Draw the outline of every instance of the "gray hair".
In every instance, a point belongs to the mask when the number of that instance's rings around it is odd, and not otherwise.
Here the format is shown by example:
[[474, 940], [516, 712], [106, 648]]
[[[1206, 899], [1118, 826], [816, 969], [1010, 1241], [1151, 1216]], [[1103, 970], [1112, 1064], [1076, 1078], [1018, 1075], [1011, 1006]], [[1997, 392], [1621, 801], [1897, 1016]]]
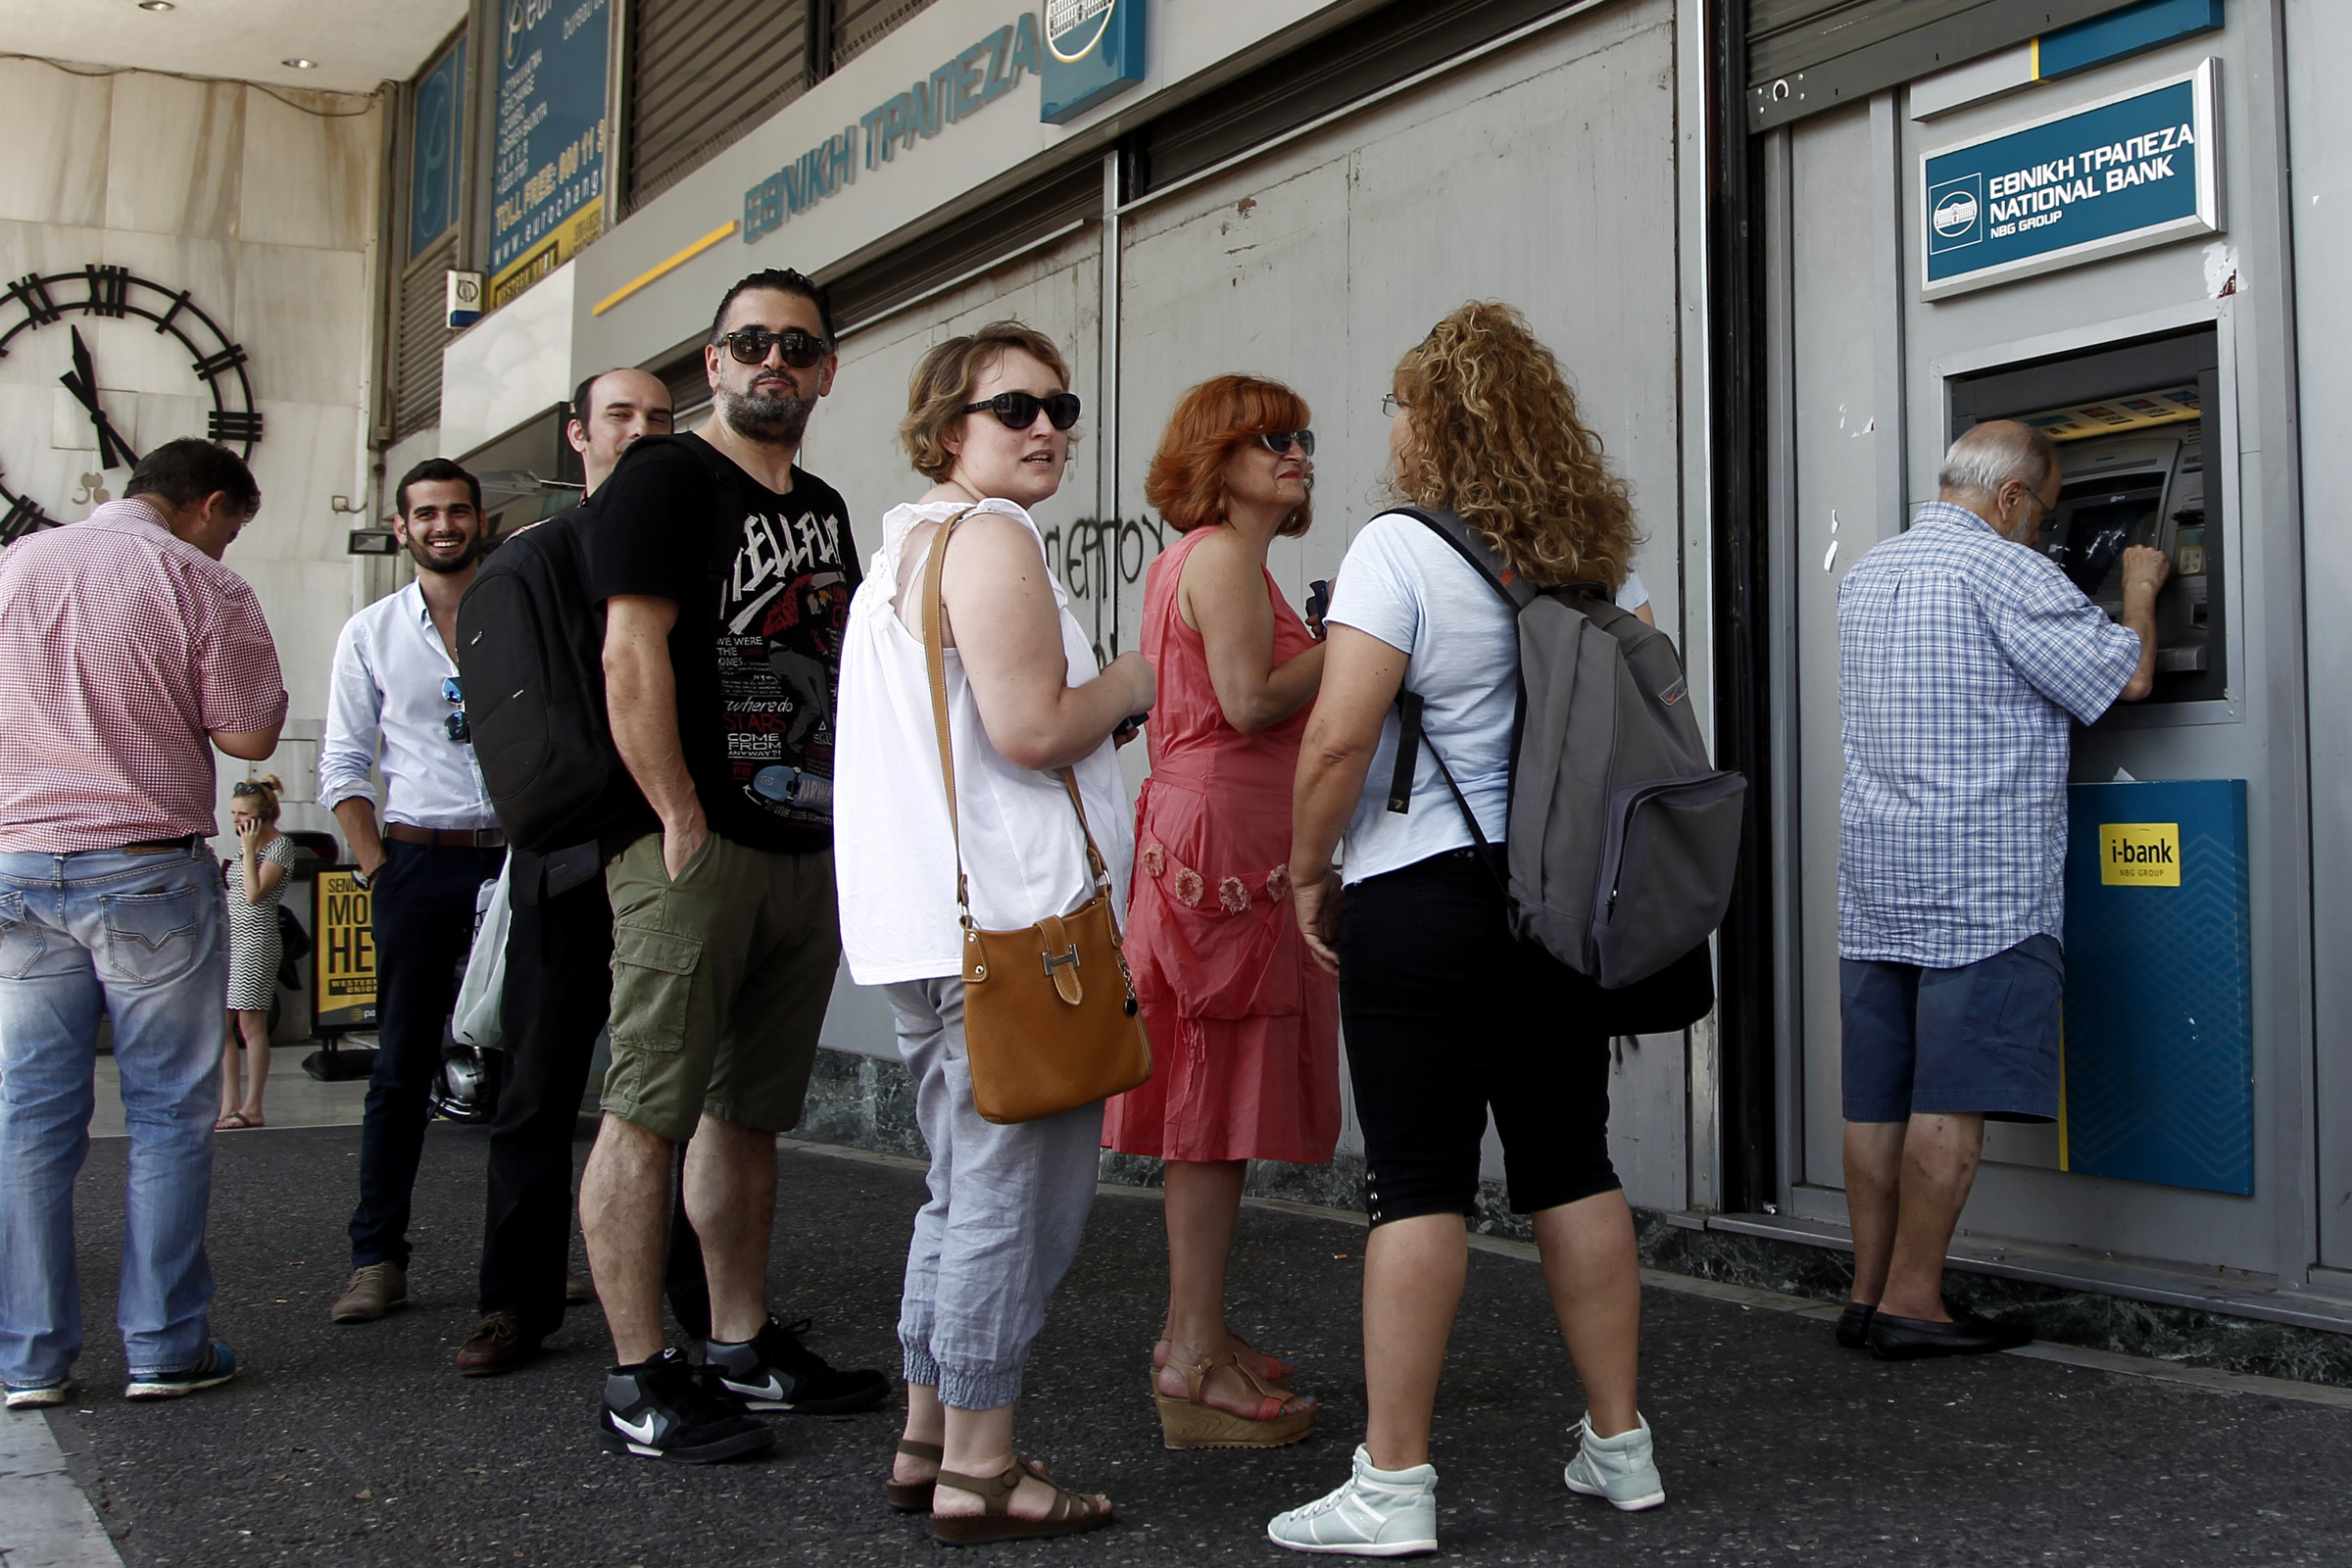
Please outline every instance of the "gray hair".
[[2020, 422], [2006, 419], [1984, 422], [1963, 433], [1948, 449], [1937, 477], [1943, 491], [1989, 495], [2014, 478], [2037, 492], [2058, 469], [2059, 458], [2054, 444], [2041, 432]]

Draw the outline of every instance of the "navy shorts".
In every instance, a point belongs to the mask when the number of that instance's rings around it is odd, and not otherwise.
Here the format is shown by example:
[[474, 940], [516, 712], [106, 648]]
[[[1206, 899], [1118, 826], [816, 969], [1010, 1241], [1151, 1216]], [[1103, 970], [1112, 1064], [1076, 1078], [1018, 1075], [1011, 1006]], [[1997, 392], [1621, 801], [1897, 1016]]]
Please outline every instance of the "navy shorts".
[[2064, 980], [2064, 952], [2055, 939], [2040, 933], [1999, 953], [1953, 969], [1873, 960], [1840, 959], [1843, 1116], [1848, 1122], [1896, 1123], [1914, 1114], [1981, 1113], [1993, 1120], [2047, 1123], [2058, 1116], [2061, 1008]]

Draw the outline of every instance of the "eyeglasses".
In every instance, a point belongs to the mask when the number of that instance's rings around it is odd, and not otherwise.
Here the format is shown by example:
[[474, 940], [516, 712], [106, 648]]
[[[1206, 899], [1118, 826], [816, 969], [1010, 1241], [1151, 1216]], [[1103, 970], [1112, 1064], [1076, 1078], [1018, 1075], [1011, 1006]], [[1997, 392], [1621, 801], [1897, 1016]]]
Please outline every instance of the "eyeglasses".
[[1393, 417], [1401, 409], [1411, 407], [1408, 402], [1392, 392], [1384, 395], [1381, 401], [1381, 409], [1384, 416]]
[[1311, 428], [1288, 432], [1262, 432], [1256, 439], [1270, 451], [1278, 455], [1286, 455], [1295, 443], [1303, 457], [1313, 458], [1317, 438]]
[[1041, 410], [1045, 413], [1054, 429], [1064, 432], [1074, 426], [1081, 416], [1082, 407], [1080, 398], [1075, 393], [1063, 392], [1041, 398], [1031, 393], [1015, 391], [998, 394], [992, 398], [964, 405], [959, 412], [966, 414], [992, 411], [1003, 424], [1013, 430], [1026, 430], [1032, 427]]
[[830, 353], [830, 348], [822, 339], [798, 328], [788, 328], [781, 332], [772, 332], [762, 328], [744, 328], [723, 335], [722, 339], [735, 361], [748, 365], [764, 364], [772, 348], [780, 348], [784, 365], [792, 368], [804, 369], [815, 367]]
[[458, 677], [444, 677], [441, 687], [441, 693], [445, 700], [455, 706], [455, 710], [444, 717], [444, 728], [449, 740], [457, 744], [468, 744], [470, 739], [469, 724], [465, 710], [462, 687]]

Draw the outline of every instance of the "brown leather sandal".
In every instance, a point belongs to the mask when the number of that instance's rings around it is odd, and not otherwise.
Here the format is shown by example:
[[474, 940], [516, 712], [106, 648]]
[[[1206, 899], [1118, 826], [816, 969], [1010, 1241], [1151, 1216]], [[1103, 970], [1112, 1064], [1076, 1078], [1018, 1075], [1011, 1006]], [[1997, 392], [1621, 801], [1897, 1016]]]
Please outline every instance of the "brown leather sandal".
[[[1164, 1447], [1171, 1449], [1268, 1447], [1292, 1445], [1313, 1434], [1316, 1410], [1312, 1404], [1298, 1411], [1284, 1408], [1295, 1396], [1241, 1366], [1235, 1353], [1229, 1352], [1193, 1366], [1169, 1365], [1184, 1376], [1187, 1394], [1182, 1399], [1161, 1393], [1154, 1373], [1153, 1392], [1162, 1424]], [[1238, 1415], [1205, 1402], [1203, 1392], [1208, 1373], [1230, 1365], [1261, 1398], [1255, 1416]]]
[[[1015, 1462], [998, 1477], [983, 1479], [942, 1469], [937, 1485], [978, 1495], [984, 1500], [985, 1513], [978, 1515], [942, 1516], [934, 1510], [930, 1517], [930, 1534], [941, 1544], [957, 1545], [1025, 1540], [1072, 1534], [1100, 1528], [1112, 1522], [1115, 1514], [1108, 1502], [1099, 1505], [1093, 1499], [1058, 1486], [1038, 1462], [1016, 1457]], [[1033, 1520], [1009, 1514], [1008, 1501], [1024, 1477], [1033, 1477], [1053, 1488], [1056, 1495], [1045, 1518]]]
[[[891, 1508], [900, 1512], [928, 1513], [931, 1509], [935, 1482], [901, 1482], [891, 1478], [886, 1484], [886, 1499]], [[897, 1445], [896, 1453], [936, 1463], [944, 1459], [941, 1446], [902, 1439]]]

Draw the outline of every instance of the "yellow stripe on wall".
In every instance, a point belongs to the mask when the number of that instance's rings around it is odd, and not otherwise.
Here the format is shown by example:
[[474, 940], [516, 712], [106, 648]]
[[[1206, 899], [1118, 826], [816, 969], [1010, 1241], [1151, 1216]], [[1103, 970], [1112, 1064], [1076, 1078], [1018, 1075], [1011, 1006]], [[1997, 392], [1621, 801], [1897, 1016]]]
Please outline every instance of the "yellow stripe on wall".
[[599, 301], [592, 309], [592, 316], [601, 316], [638, 291], [720, 242], [736, 233], [741, 220], [735, 220], [706, 235], [672, 255]]

